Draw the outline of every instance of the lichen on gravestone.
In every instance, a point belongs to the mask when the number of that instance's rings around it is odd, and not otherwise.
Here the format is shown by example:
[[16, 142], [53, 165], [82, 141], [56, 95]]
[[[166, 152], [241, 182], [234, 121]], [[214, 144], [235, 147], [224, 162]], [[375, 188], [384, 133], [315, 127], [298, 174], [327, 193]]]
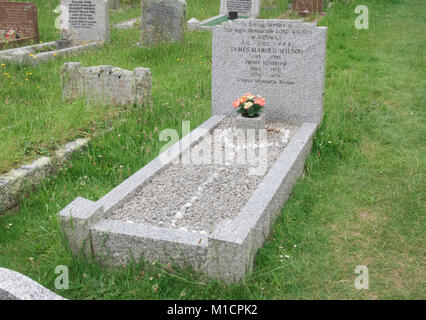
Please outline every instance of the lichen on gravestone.
[[145, 47], [153, 46], [160, 43], [169, 42], [183, 42], [186, 22], [186, 0], [142, 0], [141, 31], [140, 46]]
[[146, 68], [137, 68], [131, 71], [107, 65], [88, 67], [82, 67], [80, 63], [73, 62], [69, 62], [64, 64], [61, 70], [61, 75], [63, 91], [63, 100], [72, 100], [80, 97], [84, 97], [88, 103], [94, 104], [117, 105], [146, 105], [151, 103], [151, 92], [152, 82], [150, 69]]

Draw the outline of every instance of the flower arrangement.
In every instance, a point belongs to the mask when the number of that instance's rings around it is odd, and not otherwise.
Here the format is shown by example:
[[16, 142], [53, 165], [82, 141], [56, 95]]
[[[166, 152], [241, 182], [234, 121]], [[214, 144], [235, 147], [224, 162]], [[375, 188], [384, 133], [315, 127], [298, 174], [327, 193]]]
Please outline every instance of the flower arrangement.
[[19, 36], [16, 32], [16, 31], [12, 29], [8, 29], [10, 30], [7, 30], [6, 35], [5, 35], [8, 40], [16, 39], [20, 37]]
[[263, 110], [266, 104], [266, 100], [260, 96], [248, 93], [243, 96], [237, 99], [233, 102], [233, 106], [239, 114], [245, 117], [257, 117]]

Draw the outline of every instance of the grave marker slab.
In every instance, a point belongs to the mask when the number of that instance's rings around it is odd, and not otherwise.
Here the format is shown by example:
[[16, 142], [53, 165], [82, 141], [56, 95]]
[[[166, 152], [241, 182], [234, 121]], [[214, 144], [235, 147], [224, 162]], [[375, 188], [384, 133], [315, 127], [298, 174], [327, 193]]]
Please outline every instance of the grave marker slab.
[[229, 11], [234, 11], [238, 12], [239, 16], [245, 16], [253, 18], [258, 18], [260, 11], [260, 0], [221, 0], [220, 5], [220, 14], [227, 15]]
[[232, 105], [234, 100], [247, 92], [258, 94], [265, 98], [268, 106], [265, 110], [267, 119], [288, 121], [293, 123], [310, 122], [321, 122], [323, 111], [323, 101], [326, 47], [326, 27], [318, 27], [314, 24], [308, 23], [303, 23], [299, 20], [258, 20], [242, 19], [226, 23], [213, 29], [212, 92], [212, 114], [236, 115]]
[[35, 281], [27, 277], [22, 274], [15, 271], [0, 267], [0, 301], [3, 300], [65, 300], [64, 298], [44, 287]]
[[149, 103], [151, 98], [151, 74], [150, 69], [144, 68], [137, 68], [131, 71], [106, 65], [83, 68], [80, 63], [74, 62], [67, 62], [62, 68], [63, 99], [68, 100], [84, 96], [89, 103], [98, 103], [112, 105], [130, 105], [134, 104], [141, 105], [145, 103]]
[[18, 2], [0, 1], [0, 29], [5, 35], [7, 30], [12, 29], [19, 35], [19, 39], [14, 40], [10, 42], [5, 39], [4, 40], [0, 39], [0, 48], [7, 44], [8, 45], [15, 46], [24, 42], [32, 41], [37, 42], [39, 41], [39, 36], [37, 12], [37, 8], [35, 4], [30, 2]]
[[69, 40], [87, 42], [92, 41], [100, 41], [105, 42], [110, 40], [109, 11], [109, 5], [107, 0], [61, 0], [61, 5], [68, 8], [68, 12], [63, 14], [61, 17], [61, 29], [68, 30], [69, 36]]
[[186, 21], [186, 4], [185, 0], [142, 0], [141, 32], [141, 46], [150, 46], [162, 42], [178, 42], [183, 41]]

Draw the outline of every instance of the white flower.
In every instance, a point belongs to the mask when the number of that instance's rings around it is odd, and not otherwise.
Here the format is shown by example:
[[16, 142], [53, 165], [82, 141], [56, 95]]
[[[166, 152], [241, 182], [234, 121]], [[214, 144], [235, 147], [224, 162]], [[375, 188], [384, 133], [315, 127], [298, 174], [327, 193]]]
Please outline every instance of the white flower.
[[248, 110], [253, 104], [252, 102], [248, 102], [244, 104], [244, 109]]

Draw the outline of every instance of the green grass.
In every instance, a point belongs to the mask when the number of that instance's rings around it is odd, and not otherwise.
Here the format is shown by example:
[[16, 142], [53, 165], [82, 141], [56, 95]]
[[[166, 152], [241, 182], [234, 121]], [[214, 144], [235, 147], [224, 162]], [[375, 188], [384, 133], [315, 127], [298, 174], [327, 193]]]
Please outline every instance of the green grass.
[[[426, 2], [420, 0], [363, 0], [337, 4], [320, 24], [328, 26], [327, 64], [324, 120], [315, 138], [313, 150], [306, 163], [304, 175], [293, 190], [293, 195], [273, 226], [273, 232], [264, 247], [257, 252], [254, 271], [242, 282], [228, 286], [216, 281], [199, 280], [187, 270], [164, 270], [141, 263], [118, 269], [103, 269], [95, 263], [72, 258], [63, 242], [56, 218], [57, 212], [79, 195], [95, 201], [157, 155], [159, 150], [158, 133], [163, 128], [179, 128], [181, 120], [190, 120], [194, 128], [210, 115], [210, 36], [206, 33], [194, 33], [188, 36], [184, 44], [145, 50], [130, 47], [139, 33], [113, 31], [111, 44], [95, 54], [75, 57], [85, 65], [110, 64], [129, 69], [139, 66], [152, 67], [154, 107], [150, 108], [137, 106], [119, 110], [121, 115], [97, 120], [96, 125], [113, 129], [93, 139], [87, 150], [74, 155], [71, 162], [54, 178], [45, 180], [38, 191], [30, 191], [22, 200], [19, 208], [0, 217], [0, 265], [23, 273], [54, 291], [55, 266], [64, 264], [70, 268], [70, 289], [56, 292], [70, 299], [396, 299], [424, 299], [425, 185], [425, 69]], [[65, 60], [32, 69], [42, 83], [57, 91], [52, 93], [48, 90], [33, 96], [18, 87], [9, 89], [7, 97], [17, 109], [26, 100], [38, 101], [32, 117], [48, 106], [59, 92], [57, 71]], [[354, 29], [354, 7], [359, 4], [368, 5], [370, 13], [370, 30]], [[368, 265], [370, 277], [370, 290], [357, 291], [354, 287], [356, 265]], [[21, 120], [23, 111], [19, 108], [15, 121]], [[188, 8], [196, 4], [209, 2], [188, 1]], [[208, 16], [213, 16], [219, 11], [216, 7]], [[46, 119], [45, 126], [53, 126]], [[13, 118], [7, 124], [14, 125]]]
[[[201, 76], [210, 72], [211, 35], [206, 33], [188, 34], [183, 45], [162, 46], [149, 50], [142, 50], [133, 46], [139, 39], [140, 31], [136, 29], [123, 31], [111, 28], [111, 42], [98, 51], [93, 51], [82, 55], [60, 58], [36, 67], [7, 65], [0, 65], [0, 174], [8, 171], [41, 156], [48, 156], [61, 145], [76, 138], [90, 136], [116, 118], [121, 118], [121, 109], [102, 106], [88, 106], [82, 101], [62, 102], [61, 95], [60, 67], [67, 61], [80, 61], [84, 66], [109, 64], [131, 70], [141, 66], [151, 68], [153, 79], [153, 93], [156, 107], [168, 103], [171, 107], [181, 96], [189, 113], [194, 115], [190, 118], [197, 123], [208, 116], [210, 78]], [[59, 38], [59, 33], [54, 26], [55, 14], [51, 11], [59, 4], [59, 0], [55, 1], [35, 0], [38, 7], [41, 41], [45, 42]], [[122, 20], [133, 17], [132, 10], [140, 14], [140, 9], [133, 8], [131, 3], [123, 9], [111, 11], [112, 19]], [[164, 120], [172, 114], [170, 108], [161, 107], [159, 118]], [[196, 11], [194, 6], [189, 5], [189, 13]], [[181, 74], [192, 75], [182, 80]], [[215, 7], [208, 5], [209, 10], [214, 11]], [[207, 14], [204, 9], [200, 14]]]

